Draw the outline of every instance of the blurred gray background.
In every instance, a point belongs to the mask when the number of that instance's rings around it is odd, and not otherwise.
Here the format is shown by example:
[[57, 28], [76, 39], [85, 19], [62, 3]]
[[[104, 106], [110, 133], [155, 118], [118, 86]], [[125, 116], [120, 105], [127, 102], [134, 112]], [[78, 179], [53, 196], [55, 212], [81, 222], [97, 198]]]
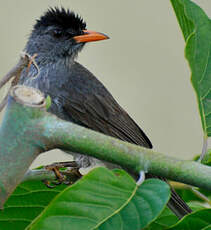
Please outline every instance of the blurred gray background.
[[[191, 159], [195, 154], [200, 153], [202, 146], [202, 139], [203, 135], [194, 92], [190, 82], [190, 73], [188, 65], [184, 57], [184, 41], [169, 0], [156, 1], [150, 0], [142, 0], [126, 1], [118, 0], [112, 1], [86, 0], [41, 0], [31, 1], [27, 0], [15, 1], [1, 1], [0, 16], [0, 26], [1, 30], [0, 43], [0, 76], [2, 76], [17, 62], [19, 55], [25, 44], [28, 36], [36, 19], [50, 6], [64, 6], [80, 14], [86, 20], [88, 29], [105, 33], [110, 36], [110, 40], [88, 44], [79, 56], [78, 61], [84, 65], [102, 81], [120, 104], [142, 128], [151, 140], [155, 150], [173, 156], [183, 159]], [[59, 150], [43, 154], [34, 162], [32, 166], [68, 159], [66, 155]], [[211, 17], [211, 0], [198, 0], [197, 2]], [[2, 98], [6, 91], [6, 87], [0, 94]]]

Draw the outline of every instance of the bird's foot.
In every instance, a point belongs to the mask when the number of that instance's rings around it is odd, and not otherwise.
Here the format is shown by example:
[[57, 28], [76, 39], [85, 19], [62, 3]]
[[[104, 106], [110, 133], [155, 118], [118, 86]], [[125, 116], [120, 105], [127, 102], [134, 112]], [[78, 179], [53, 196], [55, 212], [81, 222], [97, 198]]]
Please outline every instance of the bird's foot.
[[79, 170], [78, 164], [74, 161], [69, 161], [71, 162], [62, 162], [54, 163], [50, 165], [45, 166], [45, 169], [49, 170], [54, 172], [56, 179], [57, 180], [51, 181], [45, 180], [43, 181], [47, 187], [52, 188], [54, 188], [56, 185], [65, 184], [69, 185], [72, 184], [82, 177], [82, 175]]

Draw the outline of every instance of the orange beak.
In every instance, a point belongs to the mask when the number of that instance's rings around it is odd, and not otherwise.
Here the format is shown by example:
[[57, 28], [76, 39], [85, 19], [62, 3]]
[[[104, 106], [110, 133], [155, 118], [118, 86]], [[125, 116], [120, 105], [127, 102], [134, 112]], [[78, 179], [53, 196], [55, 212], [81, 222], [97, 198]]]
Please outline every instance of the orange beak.
[[83, 30], [84, 34], [82, 35], [76, 36], [72, 38], [78, 43], [89, 42], [90, 42], [102, 40], [108, 39], [110, 38], [106, 35], [102, 33], [97, 32], [88, 30]]

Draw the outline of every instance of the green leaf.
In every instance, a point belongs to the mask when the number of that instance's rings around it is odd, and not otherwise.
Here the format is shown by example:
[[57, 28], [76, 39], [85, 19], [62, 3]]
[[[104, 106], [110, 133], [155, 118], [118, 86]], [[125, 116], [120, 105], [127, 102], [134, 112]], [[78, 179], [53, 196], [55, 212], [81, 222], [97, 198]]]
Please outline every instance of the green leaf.
[[179, 230], [183, 229], [188, 230], [199, 230], [209, 226], [211, 223], [211, 209], [203, 209], [196, 212], [194, 212], [186, 216], [175, 225], [167, 229], [175, 230]]
[[201, 199], [193, 193], [193, 191], [189, 188], [183, 187], [185, 188], [177, 188], [175, 189], [178, 194], [185, 202], [193, 201], [194, 200], [201, 201]]
[[194, 211], [192, 212], [197, 211], [207, 208], [208, 205], [206, 204], [208, 203], [195, 201], [189, 201], [191, 202], [187, 202], [188, 206]]
[[50, 107], [52, 102], [51, 100], [51, 97], [48, 95], [45, 100], [46, 102], [46, 109], [47, 111]]
[[211, 21], [201, 8], [191, 1], [189, 0], [171, 0], [174, 9], [179, 23], [183, 33], [186, 43], [185, 53], [191, 69], [192, 74], [191, 78], [192, 84], [195, 90], [197, 97], [198, 105], [202, 123], [203, 128], [205, 136], [211, 136]]
[[[195, 191], [192, 190], [191, 187], [184, 185], [177, 186], [177, 184], [174, 184], [174, 188], [178, 195], [190, 206], [191, 203], [191, 209], [195, 211], [197, 210], [206, 208], [211, 202], [205, 201], [203, 197], [202, 199], [203, 196], [210, 200], [211, 196], [211, 192], [210, 191], [198, 188], [195, 188]], [[201, 193], [202, 197], [197, 193], [195, 192], [197, 192]]]
[[171, 226], [175, 224], [179, 221], [179, 218], [175, 216], [171, 210], [167, 207], [166, 207], [159, 217], [148, 226], [149, 227], [144, 228], [144, 230], [162, 230], [166, 229]]
[[136, 185], [135, 181], [125, 172], [122, 170], [115, 170], [112, 172], [105, 168], [96, 168], [86, 175], [79, 181], [59, 194], [41, 214], [33, 222], [30, 226], [30, 229], [48, 230], [57, 229], [68, 229], [71, 225], [71, 230], [84, 229], [102, 229], [100, 230], [113, 229], [117, 230], [119, 229], [130, 230], [128, 229], [138, 230], [143, 228], [157, 217], [163, 210], [170, 196], [170, 191], [169, 187], [165, 182], [155, 179], [151, 179], [144, 182], [140, 187]]
[[[144, 230], [162, 230], [167, 229], [176, 224], [179, 220], [179, 218], [175, 216], [171, 210], [167, 207], [166, 207], [159, 217], [152, 222], [148, 227], [144, 228]], [[203, 210], [206, 208], [200, 203], [189, 202], [188, 204], [190, 208], [194, 211]]]
[[47, 188], [42, 182], [36, 181], [28, 181], [20, 184], [9, 198], [4, 207], [5, 209], [0, 211], [0, 230], [7, 230], [11, 229], [18, 230], [22, 230], [26, 228], [36, 216], [38, 216], [54, 197], [62, 190], [67, 186], [57, 186], [56, 188], [52, 189]]
[[208, 226], [202, 229], [203, 230], [211, 230], [211, 225]]
[[[185, 202], [196, 201], [204, 202], [204, 200], [203, 200], [195, 193], [194, 192], [194, 191], [187, 187], [188, 188], [182, 188], [184, 189], [178, 188], [175, 189], [176, 191]], [[197, 189], [196, 187], [196, 191], [198, 191], [204, 195], [204, 196], [209, 197], [211, 196], [211, 192], [206, 190], [201, 189]]]
[[202, 161], [202, 163], [206, 165], [211, 166], [211, 149], [208, 149], [205, 156]]

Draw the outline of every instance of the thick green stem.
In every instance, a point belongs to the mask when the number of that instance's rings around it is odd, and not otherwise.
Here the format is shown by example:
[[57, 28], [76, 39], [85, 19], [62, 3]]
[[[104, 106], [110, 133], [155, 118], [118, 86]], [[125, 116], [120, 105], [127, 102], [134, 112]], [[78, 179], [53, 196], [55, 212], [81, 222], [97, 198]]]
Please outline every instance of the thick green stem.
[[40, 146], [41, 146], [41, 138], [37, 132], [35, 119], [43, 114], [42, 105], [35, 107], [32, 104], [32, 107], [27, 106], [20, 103], [17, 103], [15, 98], [10, 96], [8, 102], [6, 112], [5, 112], [3, 121], [0, 128], [0, 207], [14, 189], [21, 181], [24, 175], [28, 169], [34, 159], [43, 151]]
[[141, 170], [176, 181], [211, 190], [211, 167], [209, 167], [193, 161], [188, 161], [180, 160], [170, 157], [164, 155], [143, 147], [124, 142], [119, 140], [93, 131], [76, 125], [72, 123], [60, 120], [53, 116], [45, 117], [45, 131], [43, 134], [45, 138], [51, 140], [55, 143], [54, 147], [76, 152], [94, 157], [120, 165], [130, 171], [137, 173]]
[[[13, 92], [16, 90], [21, 97], [15, 97], [13, 93], [9, 100], [3, 122], [0, 128], [0, 202], [1, 206], [17, 185], [23, 178], [32, 161], [42, 152], [56, 148], [88, 155], [107, 161], [120, 165], [130, 171], [137, 173], [141, 170], [170, 179], [206, 189], [211, 190], [211, 167], [205, 166], [196, 162], [190, 161], [183, 161], [168, 157], [164, 155], [142, 147], [124, 142], [114, 138], [110, 137], [62, 120], [53, 115], [46, 112], [43, 108], [43, 97], [36, 99], [29, 97], [29, 93], [36, 95], [38, 92], [29, 88], [21, 86], [17, 86], [11, 91]], [[23, 105], [23, 102], [28, 105]]]

